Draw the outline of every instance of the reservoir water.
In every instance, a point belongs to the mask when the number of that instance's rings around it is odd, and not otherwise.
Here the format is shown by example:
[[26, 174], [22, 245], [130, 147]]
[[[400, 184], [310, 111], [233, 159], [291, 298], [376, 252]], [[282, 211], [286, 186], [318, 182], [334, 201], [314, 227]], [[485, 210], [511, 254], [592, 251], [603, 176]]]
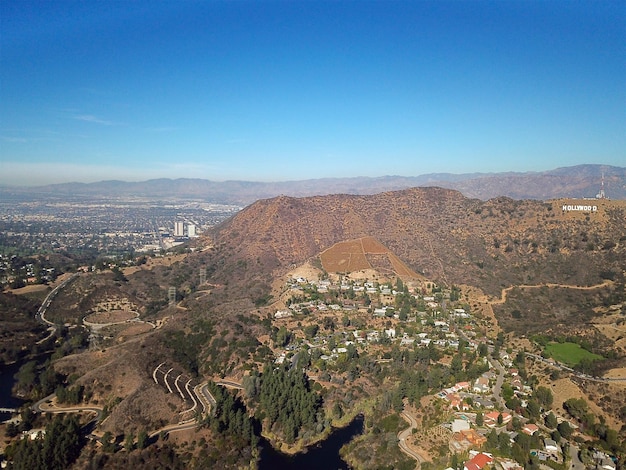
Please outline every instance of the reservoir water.
[[348, 426], [341, 428], [337, 428], [330, 434], [328, 438], [316, 445], [310, 448], [305, 452], [293, 455], [288, 455], [277, 451], [266, 441], [262, 441], [262, 448], [260, 456], [259, 470], [287, 470], [291, 469], [304, 470], [317, 470], [321, 469], [334, 470], [349, 470], [350, 468], [345, 461], [342, 460], [339, 453], [341, 447], [363, 432], [363, 427], [364, 419], [362, 415], [358, 415]]
[[[0, 362], [0, 408], [18, 408], [23, 404], [23, 400], [18, 399], [12, 395], [12, 388], [15, 382], [14, 375], [17, 373], [24, 362], [16, 362], [8, 365]], [[0, 413], [0, 422], [7, 420], [11, 417], [10, 413]]]

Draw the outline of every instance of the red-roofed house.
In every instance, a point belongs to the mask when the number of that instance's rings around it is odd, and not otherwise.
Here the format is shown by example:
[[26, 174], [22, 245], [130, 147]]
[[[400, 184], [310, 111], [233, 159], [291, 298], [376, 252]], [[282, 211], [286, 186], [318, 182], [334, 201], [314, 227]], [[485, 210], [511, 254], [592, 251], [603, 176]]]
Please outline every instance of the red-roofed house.
[[534, 424], [530, 423], [525, 425], [524, 426], [521, 431], [528, 435], [532, 435], [539, 430], [538, 426]]
[[458, 390], [469, 389], [470, 387], [470, 383], [468, 382], [458, 382], [455, 386], [456, 389]]
[[502, 418], [502, 424], [505, 425], [512, 421], [512, 414], [505, 412], [501, 413], [497, 411], [492, 412], [488, 413], [484, 416], [484, 424], [489, 427], [495, 427], [498, 423], [498, 418], [501, 414]]
[[491, 455], [483, 453], [479, 453], [470, 460], [464, 463], [464, 470], [481, 470], [487, 465], [493, 461], [493, 457]]
[[469, 405], [456, 393], [453, 393], [446, 396], [446, 399], [449, 401], [451, 409], [456, 409], [460, 411], [466, 411], [470, 409]]

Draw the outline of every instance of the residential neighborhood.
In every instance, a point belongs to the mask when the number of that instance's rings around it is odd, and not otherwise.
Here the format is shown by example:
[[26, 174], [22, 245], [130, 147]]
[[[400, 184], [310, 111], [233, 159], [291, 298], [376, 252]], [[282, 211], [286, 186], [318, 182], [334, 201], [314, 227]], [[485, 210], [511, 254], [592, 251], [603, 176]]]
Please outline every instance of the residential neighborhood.
[[[293, 333], [292, 339], [282, 347], [276, 342], [274, 350], [277, 364], [293, 359], [302, 348], [311, 356], [310, 371], [319, 366], [320, 362], [331, 364], [347, 355], [366, 354], [374, 356], [378, 362], [391, 361], [393, 350], [421, 351], [467, 378], [432, 392], [431, 398], [441, 412], [433, 429], [446, 440], [445, 445], [457, 468], [472, 470], [487, 468], [510, 470], [525, 468], [522, 463], [530, 459], [539, 468], [569, 468], [570, 451], [576, 444], [573, 438], [580, 435], [575, 420], [557, 416], [550, 410], [552, 394], [525, 373], [527, 354], [507, 347], [501, 334], [494, 340], [489, 334], [486, 320], [474, 316], [457, 289], [446, 289], [429, 282], [406, 285], [399, 279], [358, 280], [339, 275], [336, 279], [329, 277], [313, 280], [301, 277], [289, 279], [285, 286], [285, 307], [274, 311], [272, 320], [276, 328], [285, 329]], [[616, 469], [616, 464], [610, 456], [597, 454], [593, 458], [595, 468]], [[304, 337], [297, 336], [298, 325], [303, 326]], [[471, 363], [471, 370], [461, 371], [465, 362]], [[415, 437], [415, 448], [424, 450], [422, 446]], [[331, 320], [343, 317], [341, 323]], [[323, 380], [321, 375], [313, 379]]]

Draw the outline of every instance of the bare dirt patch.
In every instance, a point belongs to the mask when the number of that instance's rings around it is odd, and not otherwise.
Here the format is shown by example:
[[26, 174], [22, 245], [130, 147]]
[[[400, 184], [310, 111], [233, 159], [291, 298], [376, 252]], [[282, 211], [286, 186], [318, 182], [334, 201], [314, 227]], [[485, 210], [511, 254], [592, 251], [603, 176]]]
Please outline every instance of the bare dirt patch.
[[158, 266], [170, 266], [173, 264], [183, 260], [186, 258], [187, 254], [181, 254], [177, 255], [172, 255], [164, 257], [147, 258], [146, 263], [140, 266], [133, 266], [122, 269], [124, 275], [128, 276], [142, 270], [150, 270]]
[[621, 368], [611, 369], [604, 374], [604, 378], [619, 379], [626, 379], [626, 367]]
[[9, 289], [9, 293], [10, 292], [16, 295], [24, 295], [36, 292], [46, 291], [49, 287], [48, 285], [40, 284], [36, 284], [34, 285], [29, 285], [21, 288], [15, 289]]
[[163, 387], [154, 383], [150, 375], [151, 369], [147, 370], [142, 367], [146, 357], [133, 357], [141, 348], [129, 349], [126, 343], [119, 347], [111, 347], [104, 350], [92, 351], [65, 357], [55, 363], [56, 370], [67, 375], [75, 373], [80, 376], [76, 383], [84, 386], [91, 395], [90, 403], [100, 406], [108, 405], [112, 410], [111, 415], [102, 424], [102, 431], [109, 431], [119, 434], [140, 429], [154, 430], [164, 425], [174, 423], [180, 418], [178, 414], [186, 406], [177, 394], [171, 394]]
[[621, 349], [623, 354], [626, 354], [626, 324], [623, 320], [623, 316], [620, 314], [613, 314], [609, 315], [603, 315], [595, 319], [592, 324], [597, 330], [614, 344], [614, 349]]
[[125, 329], [119, 333], [117, 340], [121, 343], [130, 337], [136, 336], [152, 331], [153, 329], [152, 325], [145, 323], [137, 323]]
[[357, 270], [368, 269], [372, 267], [368, 262], [360, 239], [358, 240], [345, 241], [336, 244], [321, 254], [322, 265], [327, 272], [349, 272]]
[[552, 390], [554, 398], [552, 409], [558, 414], [564, 417], [568, 417], [563, 407], [563, 403], [569, 399], [584, 399], [588, 405], [591, 412], [596, 416], [603, 416], [609, 426], [614, 429], [619, 430], [623, 423], [619, 422], [614, 416], [608, 414], [593, 401], [591, 396], [587, 393], [577, 384], [568, 378], [564, 378], [553, 381], [541, 376], [540, 380], [541, 384]]
[[479, 288], [467, 285], [461, 285], [461, 291], [462, 299], [469, 303], [472, 314], [483, 317], [488, 322], [489, 328], [487, 335], [495, 338], [501, 329], [495, 315], [490, 298], [483, 292]]
[[336, 244], [323, 252], [320, 256], [324, 269], [329, 272], [349, 272], [374, 269], [379, 272], [383, 272], [391, 275], [395, 274], [403, 278], [420, 278], [422, 277], [412, 270], [392, 252], [376, 239], [372, 237], [365, 237], [354, 240], [344, 241]]
[[318, 279], [319, 275], [321, 274], [321, 270], [315, 267], [309, 263], [306, 263], [300, 266], [299, 266], [288, 273], [288, 277], [289, 276], [295, 279], [300, 278], [309, 280], [313, 280]]
[[137, 314], [134, 312], [122, 310], [118, 310], [106, 312], [96, 313], [86, 316], [85, 320], [90, 323], [102, 324], [117, 323], [126, 321], [137, 317]]

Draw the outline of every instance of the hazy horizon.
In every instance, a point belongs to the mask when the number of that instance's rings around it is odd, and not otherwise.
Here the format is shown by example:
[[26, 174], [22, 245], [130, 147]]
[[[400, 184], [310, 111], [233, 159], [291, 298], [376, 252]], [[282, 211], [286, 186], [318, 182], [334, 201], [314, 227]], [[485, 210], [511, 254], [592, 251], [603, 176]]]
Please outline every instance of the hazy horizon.
[[[203, 181], [218, 184], [228, 183], [277, 184], [284, 184], [328, 180], [352, 180], [367, 179], [378, 180], [399, 178], [414, 179], [427, 179], [426, 182], [440, 182], [471, 179], [475, 177], [503, 176], [508, 175], [515, 176], [534, 175], [583, 166], [593, 166], [622, 169], [626, 170], [626, 166], [599, 164], [584, 164], [567, 167], [560, 167], [537, 171], [532, 170], [521, 172], [512, 171], [494, 172], [470, 172], [464, 173], [440, 172], [409, 175], [393, 175], [393, 174], [373, 176], [358, 175], [352, 176], [333, 176], [329, 177], [276, 180], [272, 181], [234, 179], [222, 180], [190, 176], [172, 177], [161, 177], [137, 179], [124, 179], [116, 178], [96, 179], [92, 181], [82, 181], [70, 180], [40, 184], [11, 184], [0, 181], [0, 188], [32, 188], [53, 185], [89, 184], [112, 183], [139, 184], [159, 180], [175, 181], [180, 180], [192, 180]], [[610, 176], [613, 172], [609, 172], [606, 176]]]
[[3, 33], [0, 60], [0, 185], [31, 186], [68, 182], [143, 181], [159, 178], [198, 178], [216, 181], [295, 181], [331, 177], [519, 172], [542, 171], [582, 164], [623, 165], [626, 160], [626, 39], [623, 33], [626, 15], [622, 2], [500, 2], [378, 1], [348, 2], [252, 2], [53, 2], [8, 0], [0, 3]]

